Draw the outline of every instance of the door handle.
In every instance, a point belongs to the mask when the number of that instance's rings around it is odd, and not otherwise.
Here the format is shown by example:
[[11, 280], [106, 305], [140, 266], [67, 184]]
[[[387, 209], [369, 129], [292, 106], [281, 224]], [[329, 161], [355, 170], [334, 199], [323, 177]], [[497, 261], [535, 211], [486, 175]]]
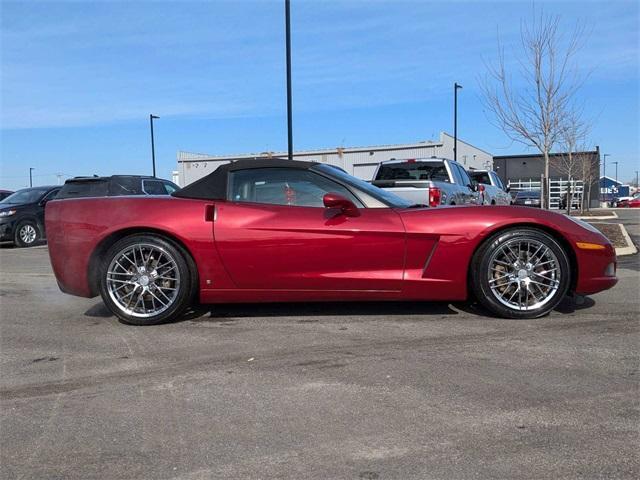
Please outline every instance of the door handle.
[[216, 206], [214, 205], [206, 205], [205, 208], [205, 221], [210, 222], [215, 222], [217, 217], [217, 213]]

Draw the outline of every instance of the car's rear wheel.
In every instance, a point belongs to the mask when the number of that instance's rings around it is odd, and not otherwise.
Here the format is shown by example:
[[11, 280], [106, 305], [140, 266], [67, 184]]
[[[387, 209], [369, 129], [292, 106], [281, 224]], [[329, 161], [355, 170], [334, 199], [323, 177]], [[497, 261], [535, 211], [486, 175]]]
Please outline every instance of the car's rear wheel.
[[173, 321], [190, 305], [195, 289], [195, 273], [188, 262], [187, 255], [179, 246], [163, 238], [151, 235], [133, 235], [125, 238], [117, 242], [109, 249], [102, 262], [100, 276], [100, 291], [103, 301], [112, 312], [125, 323], [136, 325], [153, 325]]
[[546, 315], [560, 303], [567, 293], [571, 279], [571, 269], [567, 254], [562, 246], [551, 236], [543, 231], [531, 228], [523, 228], [502, 231], [492, 237], [481, 246], [474, 256], [471, 271], [472, 288], [478, 301], [495, 314], [509, 318], [536, 318]]
[[14, 238], [14, 244], [19, 247], [28, 247], [32, 246], [37, 243], [41, 236], [37, 225], [34, 221], [30, 220], [24, 220], [19, 223], [15, 231]]

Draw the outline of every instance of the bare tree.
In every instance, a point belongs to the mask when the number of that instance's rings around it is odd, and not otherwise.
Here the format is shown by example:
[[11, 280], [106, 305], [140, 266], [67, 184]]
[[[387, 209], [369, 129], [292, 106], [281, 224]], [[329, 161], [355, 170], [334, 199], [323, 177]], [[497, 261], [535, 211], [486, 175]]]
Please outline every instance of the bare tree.
[[[554, 158], [553, 165], [556, 170], [568, 177], [568, 185], [565, 193], [567, 214], [570, 214], [572, 202], [576, 190], [572, 187], [575, 183], [576, 178], [581, 177], [582, 171], [582, 163], [587, 159], [582, 155], [578, 153], [579, 146], [583, 152], [587, 149], [584, 147], [586, 139], [591, 127], [586, 121], [582, 119], [582, 111], [576, 108], [572, 110], [564, 112], [561, 122], [558, 142], [562, 152]], [[586, 187], [583, 180], [583, 189]]]
[[[581, 205], [581, 213], [584, 213], [585, 207], [586, 205], [586, 210], [590, 210], [591, 190], [597, 181], [597, 188], [599, 188], [599, 159], [594, 157], [588, 153], [584, 153], [584, 148], [583, 152], [577, 153], [575, 156], [580, 159], [580, 175], [584, 185], [583, 201]], [[586, 194], [586, 203], [584, 200]]]
[[[575, 95], [582, 82], [574, 59], [584, 36], [584, 30], [578, 26], [565, 35], [561, 29], [559, 17], [546, 15], [543, 11], [537, 16], [535, 12], [530, 23], [523, 22], [521, 26], [521, 53], [515, 57], [516, 62], [506, 63], [503, 46], [498, 42], [498, 64], [487, 64], [488, 73], [479, 80], [485, 106], [494, 118], [494, 122], [510, 139], [539, 150], [544, 158], [544, 170], [545, 184], [542, 190], [545, 209], [549, 206], [548, 190], [549, 168], [549, 156], [561, 134], [563, 114], [574, 109]], [[514, 82], [512, 73], [508, 70], [515, 64], [514, 70], [520, 77], [518, 82]]]

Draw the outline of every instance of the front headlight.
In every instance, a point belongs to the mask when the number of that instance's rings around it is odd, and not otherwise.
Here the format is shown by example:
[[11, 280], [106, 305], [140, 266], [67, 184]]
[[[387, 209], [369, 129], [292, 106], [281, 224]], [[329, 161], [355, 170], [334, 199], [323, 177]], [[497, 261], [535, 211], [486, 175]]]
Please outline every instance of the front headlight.
[[12, 210], [8, 210], [0, 211], [0, 217], [6, 217], [14, 215], [16, 212], [16, 210], [14, 209]]
[[590, 224], [580, 219], [571, 216], [565, 215], [564, 216], [569, 219], [575, 223], [588, 230], [595, 233], [601, 233], [597, 228]]

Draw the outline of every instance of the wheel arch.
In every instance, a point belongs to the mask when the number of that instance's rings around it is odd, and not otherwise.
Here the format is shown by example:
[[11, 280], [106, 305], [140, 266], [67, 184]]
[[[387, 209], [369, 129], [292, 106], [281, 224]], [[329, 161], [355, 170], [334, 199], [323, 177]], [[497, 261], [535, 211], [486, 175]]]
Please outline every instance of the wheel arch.
[[470, 287], [472, 279], [472, 270], [474, 262], [474, 258], [477, 252], [498, 233], [519, 228], [529, 228], [539, 230], [551, 236], [565, 251], [569, 260], [571, 275], [569, 290], [571, 292], [575, 291], [578, 277], [578, 266], [576, 253], [567, 238], [558, 231], [542, 224], [527, 222], [521, 222], [517, 223], [498, 226], [486, 231], [483, 239], [475, 247], [470, 258], [467, 271], [467, 290], [470, 295], [473, 290]]
[[107, 252], [110, 247], [123, 238], [136, 234], [156, 236], [173, 243], [185, 253], [187, 262], [196, 277], [193, 281], [193, 285], [197, 286], [199, 281], [198, 277], [199, 273], [193, 254], [182, 240], [176, 236], [165, 230], [148, 227], [130, 227], [112, 232], [100, 241], [91, 254], [88, 266], [87, 276], [90, 290], [93, 296], [98, 295], [100, 290], [99, 283], [99, 269], [101, 257]]

